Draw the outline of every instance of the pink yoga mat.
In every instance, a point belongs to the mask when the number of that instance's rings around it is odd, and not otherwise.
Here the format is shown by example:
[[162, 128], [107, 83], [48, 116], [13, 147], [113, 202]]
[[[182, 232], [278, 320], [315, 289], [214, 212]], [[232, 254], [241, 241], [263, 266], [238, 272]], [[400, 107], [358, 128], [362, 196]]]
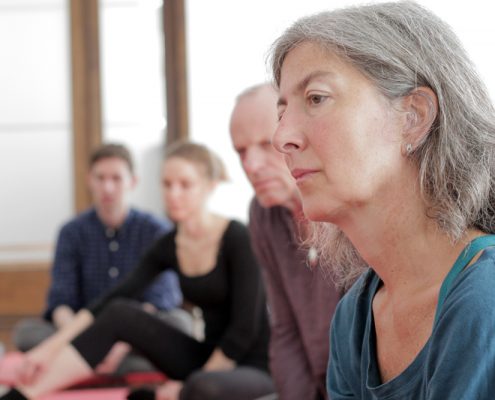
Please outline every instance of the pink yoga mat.
[[41, 397], [40, 400], [125, 400], [129, 390], [128, 388], [111, 388], [109, 389], [95, 389], [75, 390], [65, 391]]
[[[118, 377], [112, 376], [95, 376], [77, 385], [77, 389], [68, 390], [45, 396], [39, 400], [84, 400], [88, 399], [93, 400], [121, 400], [126, 399], [129, 389], [125, 387], [117, 387], [105, 388], [102, 386], [126, 386], [139, 386], [145, 384], [157, 385], [165, 382], [167, 378], [161, 372], [137, 372]], [[8, 386], [15, 385], [16, 379], [16, 370], [22, 361], [22, 353], [16, 352], [10, 352], [5, 354], [0, 361], [0, 384]], [[89, 386], [97, 387], [99, 388], [86, 389], [80, 388]]]
[[9, 352], [4, 355], [0, 361], [0, 384], [11, 385], [15, 384], [16, 380], [16, 371], [22, 360], [22, 354], [18, 352]]

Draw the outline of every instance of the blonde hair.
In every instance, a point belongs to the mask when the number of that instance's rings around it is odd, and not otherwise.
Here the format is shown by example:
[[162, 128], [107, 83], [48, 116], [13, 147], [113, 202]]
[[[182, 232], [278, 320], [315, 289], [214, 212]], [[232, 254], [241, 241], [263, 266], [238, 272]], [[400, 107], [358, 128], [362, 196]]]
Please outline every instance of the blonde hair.
[[203, 167], [207, 178], [213, 181], [219, 182], [228, 180], [228, 177], [225, 166], [223, 162], [218, 155], [203, 145], [187, 141], [179, 141], [167, 146], [164, 159], [166, 160], [174, 157], [178, 157], [199, 165]]

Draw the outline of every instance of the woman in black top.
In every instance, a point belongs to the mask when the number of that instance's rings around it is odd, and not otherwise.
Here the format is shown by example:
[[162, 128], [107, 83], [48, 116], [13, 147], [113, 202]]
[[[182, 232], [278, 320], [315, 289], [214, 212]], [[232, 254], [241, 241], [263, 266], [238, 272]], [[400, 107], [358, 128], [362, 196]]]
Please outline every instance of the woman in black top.
[[[31, 398], [53, 391], [90, 376], [116, 341], [126, 341], [143, 354], [171, 379], [158, 390], [157, 398], [161, 400], [222, 399], [252, 399], [273, 392], [273, 386], [267, 371], [267, 351], [269, 334], [264, 293], [259, 269], [250, 247], [247, 229], [239, 222], [225, 219], [206, 210], [207, 199], [217, 183], [226, 177], [220, 160], [203, 146], [190, 143], [182, 143], [169, 148], [163, 170], [164, 197], [169, 217], [176, 222], [176, 229], [158, 240], [141, 260], [140, 264], [128, 278], [96, 303], [80, 313], [73, 324], [27, 354], [21, 373], [21, 379], [25, 384], [0, 399]], [[202, 308], [205, 324], [205, 340], [199, 341], [185, 334], [152, 315], [131, 299], [140, 293], [155, 277], [166, 269], [177, 271], [184, 298]], [[140, 398], [137, 392], [131, 398]]]

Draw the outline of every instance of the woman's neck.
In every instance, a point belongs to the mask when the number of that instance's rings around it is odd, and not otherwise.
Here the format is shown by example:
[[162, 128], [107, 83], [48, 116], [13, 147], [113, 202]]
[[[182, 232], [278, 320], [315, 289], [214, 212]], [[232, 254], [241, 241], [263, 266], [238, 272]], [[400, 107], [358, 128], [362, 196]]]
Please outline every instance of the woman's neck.
[[215, 224], [218, 218], [216, 215], [206, 211], [200, 213], [182, 221], [177, 224], [177, 230], [179, 234], [189, 237], [201, 237], [206, 232], [210, 231]]
[[358, 213], [343, 229], [346, 234], [361, 255], [381, 279], [390, 294], [398, 293], [402, 296], [406, 293], [410, 293], [425, 289], [441, 284], [458, 256], [469, 241], [483, 233], [474, 230], [468, 231], [463, 238], [454, 243], [448, 235], [440, 230], [435, 221], [426, 216], [426, 211], [421, 207], [406, 207], [402, 205], [397, 207], [381, 207], [380, 211], [371, 209]]

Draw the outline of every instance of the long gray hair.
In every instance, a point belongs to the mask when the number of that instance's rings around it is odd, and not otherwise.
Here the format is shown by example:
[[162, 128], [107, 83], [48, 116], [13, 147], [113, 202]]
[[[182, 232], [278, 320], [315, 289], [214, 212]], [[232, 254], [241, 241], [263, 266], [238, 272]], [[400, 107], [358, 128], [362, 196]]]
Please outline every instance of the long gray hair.
[[[430, 132], [410, 156], [418, 168], [420, 190], [425, 203], [428, 216], [436, 221], [440, 229], [447, 233], [454, 242], [460, 239], [468, 228], [478, 228], [487, 233], [495, 232], [495, 147], [495, 112], [487, 91], [461, 44], [449, 26], [432, 13], [414, 2], [405, 1], [352, 7], [317, 14], [297, 20], [274, 44], [271, 53], [271, 65], [276, 85], [280, 84], [282, 65], [288, 53], [302, 42], [316, 43], [350, 63], [373, 82], [388, 99], [393, 100], [409, 94], [417, 87], [424, 86], [431, 88], [438, 98], [439, 112]], [[316, 230], [313, 236], [322, 258], [328, 257], [337, 269], [338, 278], [344, 285], [362, 270], [363, 262], [356, 251], [342, 233], [325, 223], [316, 223]]]

